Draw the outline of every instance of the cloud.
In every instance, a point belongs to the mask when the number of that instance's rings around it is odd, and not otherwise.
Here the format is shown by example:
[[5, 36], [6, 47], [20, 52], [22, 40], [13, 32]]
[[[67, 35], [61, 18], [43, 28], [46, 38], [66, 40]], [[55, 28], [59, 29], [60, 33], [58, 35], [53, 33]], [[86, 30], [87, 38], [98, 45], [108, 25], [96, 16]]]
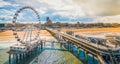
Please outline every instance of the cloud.
[[[74, 1], [71, 0], [58, 0], [60, 1], [56, 0], [49, 0], [51, 1], [45, 0], [30, 0], [32, 1], [28, 0], [22, 0], [18, 1], [14, 1], [14, 3], [18, 4], [22, 4], [21, 8], [23, 6], [31, 6], [35, 8], [36, 10], [37, 8], [38, 13], [39, 11], [40, 16], [48, 16], [53, 17], [58, 16], [62, 18], [66, 18], [67, 20], [67, 17], [71, 19], [71, 18], [81, 16], [85, 16], [85, 15], [81, 9], [81, 7], [72, 2]], [[13, 1], [12, 2], [13, 4]]]
[[104, 16], [100, 17], [94, 18], [92, 22], [98, 22], [111, 23], [120, 23], [120, 15], [116, 15], [114, 16], [106, 16], [102, 17]]
[[74, 0], [75, 3], [82, 7], [82, 8], [85, 12], [87, 15], [94, 16], [104, 16], [115, 15], [119, 15], [120, 13], [120, 0]]
[[[1, 12], [0, 13], [0, 20], [8, 21], [6, 20], [12, 21], [12, 18], [11, 18], [18, 9], [25, 6], [29, 6], [33, 7], [38, 11], [42, 21], [46, 21], [45, 20], [47, 16], [52, 17], [50, 18], [54, 21], [58, 20], [63, 21], [73, 21], [90, 22], [94, 20], [94, 19], [98, 19], [98, 17], [101, 18], [101, 16], [106, 16], [113, 17], [113, 16], [110, 15], [119, 15], [120, 13], [120, 1], [118, 0], [49, 0], [51, 1], [47, 0], [0, 0], [1, 4], [0, 5], [0, 11], [3, 11]], [[26, 13], [26, 14], [22, 12], [21, 14], [20, 12], [21, 16], [21, 17], [18, 18], [22, 20], [21, 21], [26, 19], [35, 20], [37, 19], [31, 15], [30, 14], [31, 13]], [[30, 16], [25, 16], [23, 15], [28, 15], [27, 14]], [[115, 17], [114, 16], [115, 19], [114, 20], [118, 19]], [[35, 19], [31, 19], [31, 18], [35, 18]]]
[[66, 16], [64, 17], [69, 16], [67, 17], [74, 16], [85, 16], [84, 12], [82, 11], [80, 6], [79, 6], [72, 2], [74, 1], [70, 0], [49, 0], [51, 1], [45, 0], [40, 1], [38, 2], [45, 3], [46, 3], [50, 10], [51, 8], [54, 12], [53, 15], [58, 15], [58, 14], [62, 16]]
[[2, 0], [0, 0], [0, 6], [11, 5], [11, 4]]
[[14, 13], [14, 11], [12, 10], [0, 9], [1, 13], [0, 11], [0, 22], [4, 22], [11, 21]]

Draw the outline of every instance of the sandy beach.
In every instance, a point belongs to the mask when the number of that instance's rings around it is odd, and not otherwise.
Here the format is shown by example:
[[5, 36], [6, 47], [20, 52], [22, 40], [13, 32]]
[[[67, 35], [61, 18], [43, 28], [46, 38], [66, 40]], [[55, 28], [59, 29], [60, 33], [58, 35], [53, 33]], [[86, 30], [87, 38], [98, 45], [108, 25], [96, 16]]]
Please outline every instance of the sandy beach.
[[[13, 35], [13, 31], [12, 30], [8, 30], [4, 32], [0, 32], [0, 37], [6, 37], [8, 36], [11, 37], [9, 36], [14, 37]], [[40, 33], [40, 35], [43, 35], [50, 36], [51, 34], [45, 30], [41, 30]]]
[[68, 30], [70, 30], [77, 34], [88, 33], [97, 33], [110, 32], [120, 32], [120, 27], [116, 28], [111, 28], [113, 27], [109, 28], [87, 28], [75, 29], [64, 29], [66, 28], [61, 29], [61, 31], [66, 32]]
[[[77, 34], [88, 33], [96, 33], [109, 32], [120, 32], [120, 27], [118, 28], [88, 28], [74, 29], [68, 29], [62, 28], [61, 30], [62, 32], [66, 32], [67, 30], [71, 30], [75, 33]], [[4, 32], [0, 32], [0, 37], [5, 37], [9, 36], [10, 37], [14, 37], [13, 34], [14, 33], [10, 30]], [[40, 35], [48, 36], [52, 36], [51, 35], [48, 31], [44, 30], [41, 30], [40, 33]]]
[[[118, 28], [88, 28], [74, 29], [68, 29], [62, 28], [61, 30], [62, 32], [66, 32], [67, 30], [71, 30], [76, 34], [97, 34], [101, 35], [99, 34], [103, 35], [100, 33], [114, 33], [115, 34], [120, 33], [120, 27]], [[0, 40], [3, 39], [1, 40], [6, 39], [10, 39], [15, 40], [14, 36], [13, 35], [13, 31], [11, 30], [7, 30], [9, 31], [1, 32], [0, 33]], [[48, 31], [44, 30], [40, 30], [40, 36], [51, 36], [51, 35]], [[22, 35], [23, 33], [23, 32], [18, 32], [18, 35], [22, 36], [21, 35], [24, 36]], [[1, 43], [1, 42], [0, 41], [0, 43]]]

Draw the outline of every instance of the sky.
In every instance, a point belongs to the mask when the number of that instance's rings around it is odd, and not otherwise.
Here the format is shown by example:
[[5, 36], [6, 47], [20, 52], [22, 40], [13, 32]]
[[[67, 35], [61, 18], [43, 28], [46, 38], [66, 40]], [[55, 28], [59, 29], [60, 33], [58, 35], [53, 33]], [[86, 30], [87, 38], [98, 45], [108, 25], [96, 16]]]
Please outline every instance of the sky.
[[[0, 0], [0, 23], [8, 22], [12, 22], [12, 19], [15, 13], [18, 9], [23, 7], [26, 6], [30, 6], [37, 10], [40, 16], [41, 21], [44, 23], [46, 19], [46, 17], [50, 17], [51, 20], [55, 22], [57, 21], [66, 22], [78, 22], [76, 21], [84, 22], [116, 22], [120, 23], [120, 0]], [[23, 22], [26, 21], [37, 21], [37, 18], [33, 11], [29, 10], [25, 10], [21, 12], [17, 18], [17, 21]]]

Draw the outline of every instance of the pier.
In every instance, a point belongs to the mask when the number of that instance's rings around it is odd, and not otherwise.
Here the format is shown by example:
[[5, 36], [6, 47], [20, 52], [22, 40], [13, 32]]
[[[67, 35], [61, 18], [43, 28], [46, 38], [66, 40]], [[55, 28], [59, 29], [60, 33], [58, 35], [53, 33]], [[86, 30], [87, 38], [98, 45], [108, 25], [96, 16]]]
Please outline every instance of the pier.
[[59, 31], [48, 28], [45, 29], [47, 30], [60, 41], [61, 41], [61, 40], [66, 42], [68, 44], [73, 46], [71, 48], [70, 46], [70, 51], [73, 51], [74, 47], [75, 44], [78, 48], [77, 52], [78, 50], [78, 56], [80, 52], [79, 53], [80, 49], [83, 49], [85, 53], [86, 58], [86, 62], [88, 60], [87, 56], [88, 58], [88, 54], [91, 54], [92, 56], [97, 58], [100, 64], [106, 64], [106, 63], [103, 58], [104, 56], [106, 60], [107, 59], [108, 60], [109, 59], [108, 63], [117, 64], [120, 62], [119, 55], [120, 57], [120, 49], [118, 48], [114, 49], [110, 49], [107, 47], [103, 46], [98, 48], [98, 47], [90, 43], [90, 42], [83, 39], [79, 39], [75, 37], [64, 33]]
[[[43, 51], [50, 50], [54, 50], [65, 51], [69, 52], [74, 55], [77, 59], [82, 60], [83, 63], [85, 64], [89, 64], [89, 60], [93, 62], [93, 64], [119, 64], [120, 62], [120, 50], [119, 46], [117, 49], [117, 47], [113, 49], [109, 47], [101, 45], [98, 45], [101, 47], [99, 47], [91, 41], [90, 42], [89, 38], [84, 37], [78, 38], [69, 34], [54, 29], [49, 27], [45, 27], [45, 31], [46, 29], [52, 36], [56, 38], [57, 41], [51, 40], [52, 41], [48, 41], [40, 39], [40, 35], [41, 26], [40, 17], [38, 13], [34, 8], [30, 7], [22, 7], [24, 8], [20, 8], [15, 14], [13, 18], [13, 35], [14, 35], [17, 42], [15, 45], [11, 46], [9, 51], [7, 52], [9, 55], [9, 64], [34, 64], [36, 62], [40, 63], [40, 60], [41, 58], [38, 59], [38, 57]], [[38, 21], [38, 23], [34, 24], [32, 23], [28, 25], [21, 27], [17, 27], [17, 17], [21, 11], [25, 10], [26, 9], [31, 10], [36, 14]], [[59, 44], [59, 48], [54, 48], [54, 47], [56, 43]], [[45, 45], [47, 45], [46, 42], [49, 42], [50, 48]], [[23, 31], [23, 35], [19, 34], [20, 31]], [[119, 41], [119, 38], [116, 38], [117, 41]], [[89, 59], [89, 57], [92, 57], [92, 60]], [[81, 55], [84, 56], [82, 59]], [[97, 58], [97, 62], [96, 60]], [[21, 36], [23, 37], [20, 37]], [[29, 62], [26, 62], [27, 61]]]

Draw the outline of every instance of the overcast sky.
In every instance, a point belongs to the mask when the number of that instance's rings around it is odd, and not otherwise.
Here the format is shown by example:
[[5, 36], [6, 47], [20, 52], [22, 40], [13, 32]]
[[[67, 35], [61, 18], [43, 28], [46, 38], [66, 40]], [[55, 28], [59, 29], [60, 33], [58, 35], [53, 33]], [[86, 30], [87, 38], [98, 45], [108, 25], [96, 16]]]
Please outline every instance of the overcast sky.
[[[89, 22], [91, 22], [95, 20], [104, 21], [109, 22], [105, 20], [107, 19], [107, 20], [111, 19], [110, 23], [111, 22], [119, 22], [120, 14], [120, 0], [0, 0], [0, 22], [11, 22], [12, 20], [12, 18], [16, 11], [20, 8], [26, 6], [31, 6], [33, 7], [38, 11], [41, 18], [41, 21], [45, 21], [46, 17], [48, 16], [54, 21], [60, 21], [65, 22], [72, 21]], [[37, 21], [37, 19], [35, 15], [32, 11], [27, 10], [25, 11], [24, 11], [19, 14], [18, 21]]]

